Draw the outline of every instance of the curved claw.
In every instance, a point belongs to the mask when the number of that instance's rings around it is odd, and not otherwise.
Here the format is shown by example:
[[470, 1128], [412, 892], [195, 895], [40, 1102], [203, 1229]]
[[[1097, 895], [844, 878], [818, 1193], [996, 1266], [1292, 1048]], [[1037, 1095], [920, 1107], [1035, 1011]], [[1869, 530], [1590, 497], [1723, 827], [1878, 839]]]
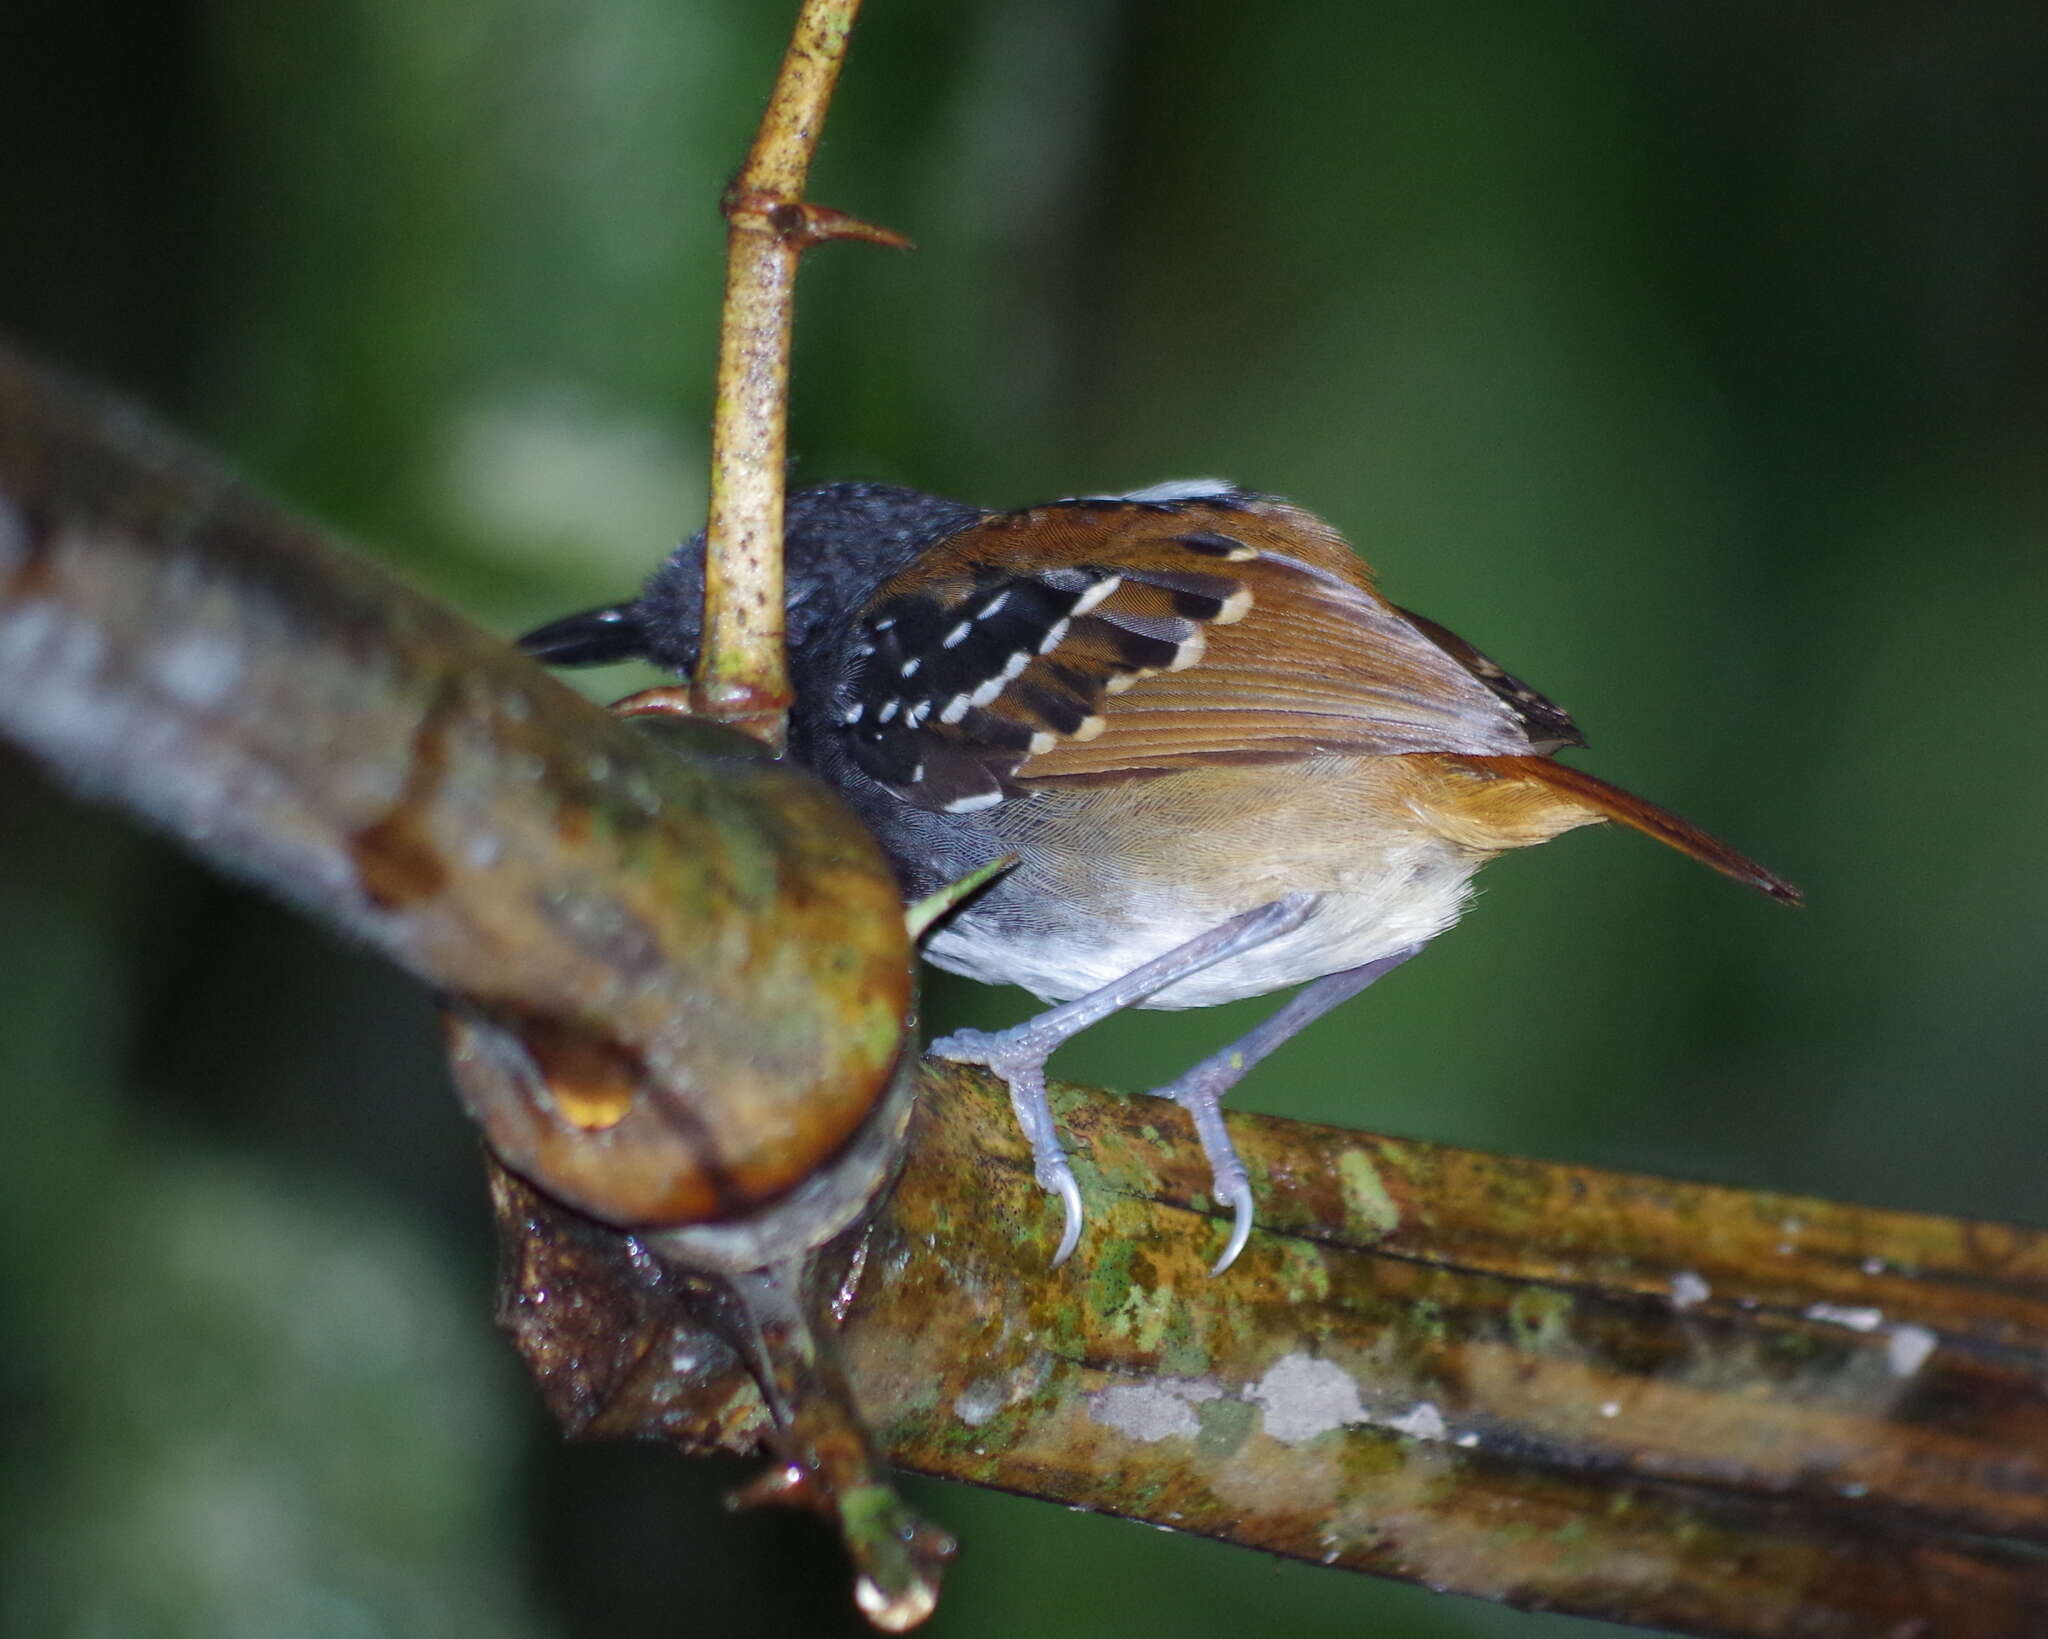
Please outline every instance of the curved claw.
[[1075, 1251], [1086, 1219], [1080, 1190], [1056, 1131], [1043, 1075], [1044, 1051], [1018, 1046], [1016, 1030], [994, 1033], [965, 1028], [928, 1045], [930, 1056], [988, 1067], [1006, 1083], [1020, 1130], [1031, 1147], [1037, 1184], [1060, 1200], [1064, 1216], [1063, 1231], [1050, 1264], [1054, 1269], [1063, 1265]]
[[1225, 1190], [1218, 1198], [1218, 1205], [1228, 1204], [1233, 1210], [1233, 1224], [1231, 1234], [1221, 1255], [1210, 1271], [1212, 1277], [1220, 1276], [1234, 1264], [1246, 1245], [1254, 1222], [1254, 1197], [1249, 1181], [1239, 1181]]
[[1052, 1186], [1064, 1207], [1064, 1228], [1059, 1244], [1051, 1260], [1051, 1267], [1057, 1269], [1067, 1261], [1076, 1249], [1084, 1221], [1084, 1211], [1077, 1183], [1071, 1172], [1064, 1170]]

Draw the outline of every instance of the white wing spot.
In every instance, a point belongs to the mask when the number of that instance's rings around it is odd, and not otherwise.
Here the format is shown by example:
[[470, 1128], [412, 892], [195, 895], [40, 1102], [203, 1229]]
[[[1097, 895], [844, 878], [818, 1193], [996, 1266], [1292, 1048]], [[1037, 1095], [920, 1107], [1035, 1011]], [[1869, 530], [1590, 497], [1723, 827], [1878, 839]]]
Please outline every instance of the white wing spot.
[[949, 649], [957, 647], [971, 634], [972, 622], [968, 620], [963, 620], [945, 634], [941, 641], [942, 648]]
[[1111, 574], [1087, 589], [1076, 602], [1071, 612], [1076, 617], [1088, 613], [1116, 591], [1122, 583], [1122, 575]]

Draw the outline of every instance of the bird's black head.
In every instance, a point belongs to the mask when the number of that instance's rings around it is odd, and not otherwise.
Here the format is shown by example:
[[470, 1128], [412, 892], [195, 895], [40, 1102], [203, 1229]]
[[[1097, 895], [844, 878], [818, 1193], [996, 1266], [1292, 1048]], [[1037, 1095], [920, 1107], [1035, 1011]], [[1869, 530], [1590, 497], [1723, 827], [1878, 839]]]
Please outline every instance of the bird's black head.
[[[789, 645], [799, 667], [816, 640], [848, 629], [856, 611], [883, 582], [907, 566], [921, 550], [988, 516], [985, 510], [899, 486], [868, 482], [842, 482], [791, 493], [785, 505], [785, 563]], [[687, 675], [696, 664], [702, 625], [704, 535], [701, 531], [679, 546], [655, 571], [636, 600], [560, 619], [521, 637], [519, 646], [547, 664], [575, 667], [642, 657], [678, 675]]]

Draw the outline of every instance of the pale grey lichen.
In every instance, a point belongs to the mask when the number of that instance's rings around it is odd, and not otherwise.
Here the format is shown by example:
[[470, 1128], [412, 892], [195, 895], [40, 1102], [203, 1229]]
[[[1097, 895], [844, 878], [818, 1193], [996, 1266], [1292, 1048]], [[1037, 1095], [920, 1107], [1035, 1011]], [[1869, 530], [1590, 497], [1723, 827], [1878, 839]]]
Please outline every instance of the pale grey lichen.
[[1682, 1271], [1672, 1277], [1670, 1283], [1671, 1301], [1674, 1308], [1683, 1311], [1705, 1301], [1711, 1294], [1711, 1287], [1705, 1279], [1693, 1271]]
[[1903, 1378], [1914, 1376], [1937, 1347], [1938, 1337], [1930, 1329], [1916, 1324], [1902, 1324], [1892, 1328], [1887, 1339], [1887, 1361], [1894, 1375]]
[[1150, 1384], [1112, 1385], [1089, 1396], [1089, 1413], [1091, 1420], [1114, 1429], [1132, 1439], [1148, 1443], [1175, 1436], [1194, 1438], [1201, 1430], [1195, 1406], [1223, 1397], [1223, 1389], [1207, 1380], [1166, 1378]]
[[1299, 1352], [1283, 1357], [1245, 1391], [1245, 1398], [1261, 1408], [1265, 1433], [1284, 1444], [1298, 1445], [1332, 1430], [1369, 1421], [1353, 1377], [1336, 1364]]

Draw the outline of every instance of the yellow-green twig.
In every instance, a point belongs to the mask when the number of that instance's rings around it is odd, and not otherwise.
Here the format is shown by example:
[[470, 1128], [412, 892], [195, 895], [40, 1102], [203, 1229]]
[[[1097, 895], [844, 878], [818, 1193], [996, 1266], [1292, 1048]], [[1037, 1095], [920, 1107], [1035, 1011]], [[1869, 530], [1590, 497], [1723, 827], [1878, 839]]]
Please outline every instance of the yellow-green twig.
[[748, 158], [722, 202], [729, 230], [726, 288], [718, 367], [707, 544], [704, 643], [693, 686], [694, 708], [780, 746], [791, 696], [784, 642], [784, 599], [781, 554], [789, 370], [795, 272], [804, 249], [830, 238], [856, 238], [901, 247], [900, 237], [801, 199], [859, 0], [806, 0]]

